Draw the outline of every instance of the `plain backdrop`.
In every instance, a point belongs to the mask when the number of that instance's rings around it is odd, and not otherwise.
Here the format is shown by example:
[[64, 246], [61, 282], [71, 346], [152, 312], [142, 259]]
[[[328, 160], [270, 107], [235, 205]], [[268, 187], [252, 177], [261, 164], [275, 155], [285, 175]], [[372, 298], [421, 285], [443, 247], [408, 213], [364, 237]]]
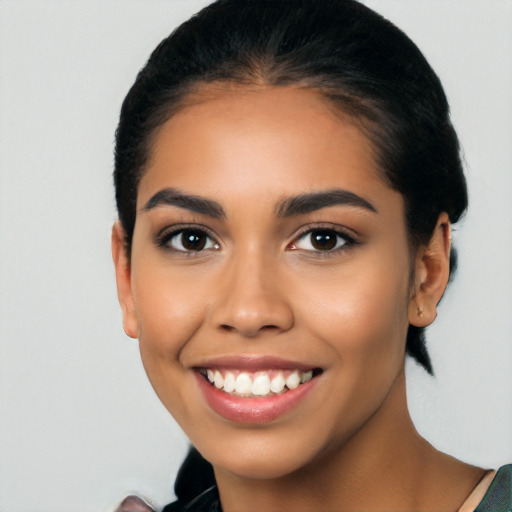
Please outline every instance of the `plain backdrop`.
[[[58, 1], [2, 0], [0, 6], [0, 512], [107, 512], [127, 491], [140, 491], [160, 506], [172, 500], [174, 476], [186, 450], [186, 439], [151, 391], [140, 361], [137, 343], [123, 335], [108, 241], [115, 214], [111, 176], [113, 139], [121, 102], [136, 74], [158, 42], [208, 0], [118, 0]], [[426, 55], [444, 83], [465, 154], [471, 206], [467, 216], [454, 234], [460, 257], [459, 274], [444, 298], [436, 324], [427, 333], [436, 376], [432, 378], [411, 361], [407, 363], [410, 409], [418, 429], [432, 444], [466, 461], [492, 468], [512, 460], [512, 109], [512, 0], [370, 0], [366, 2], [406, 31]]]

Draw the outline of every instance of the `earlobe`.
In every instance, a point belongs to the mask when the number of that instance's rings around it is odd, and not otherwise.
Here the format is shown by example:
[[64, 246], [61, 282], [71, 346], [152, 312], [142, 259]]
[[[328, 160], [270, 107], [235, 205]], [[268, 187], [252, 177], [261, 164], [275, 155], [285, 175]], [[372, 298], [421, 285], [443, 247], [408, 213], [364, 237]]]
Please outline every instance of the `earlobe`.
[[451, 225], [447, 214], [442, 212], [439, 217], [429, 243], [418, 250], [415, 260], [413, 292], [409, 305], [408, 316], [410, 324], [419, 327], [426, 327], [434, 321], [437, 315], [437, 306], [443, 295], [447, 285], [449, 276], [451, 237]]
[[126, 249], [124, 228], [123, 229], [119, 220], [114, 225], [112, 229], [111, 241], [112, 255], [115, 268], [118, 298], [123, 316], [123, 327], [126, 334], [133, 338], [138, 338], [139, 327], [135, 310], [135, 306], [131, 284], [131, 271], [129, 257]]

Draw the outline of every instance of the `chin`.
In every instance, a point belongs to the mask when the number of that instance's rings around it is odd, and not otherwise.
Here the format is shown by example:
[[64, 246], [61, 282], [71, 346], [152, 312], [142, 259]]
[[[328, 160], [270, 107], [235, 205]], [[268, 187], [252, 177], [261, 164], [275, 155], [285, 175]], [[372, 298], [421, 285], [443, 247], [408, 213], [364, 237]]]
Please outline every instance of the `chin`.
[[285, 454], [280, 454], [280, 456], [275, 458], [261, 457], [250, 458], [246, 457], [241, 457], [237, 460], [220, 460], [218, 465], [214, 461], [213, 465], [216, 470], [220, 469], [228, 472], [240, 478], [258, 480], [271, 480], [283, 478], [293, 473], [302, 467], [299, 461], [290, 460]]
[[[302, 435], [291, 435], [292, 439], [271, 441], [259, 439], [249, 439], [241, 440], [241, 444], [229, 442], [229, 446], [224, 446], [220, 443], [205, 448], [198, 446], [203, 455], [214, 467], [218, 471], [225, 471], [241, 478], [260, 480], [279, 479], [291, 474], [309, 465], [317, 456], [321, 448], [314, 446], [314, 443], [305, 443]], [[310, 449], [305, 449], [306, 445]]]

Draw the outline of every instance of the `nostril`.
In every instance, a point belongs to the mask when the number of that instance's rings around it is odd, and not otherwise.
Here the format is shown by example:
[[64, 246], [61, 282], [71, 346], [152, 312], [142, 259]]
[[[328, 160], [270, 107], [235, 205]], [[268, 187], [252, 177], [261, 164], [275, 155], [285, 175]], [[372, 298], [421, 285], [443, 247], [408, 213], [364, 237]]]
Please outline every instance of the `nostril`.
[[227, 332], [233, 332], [237, 331], [241, 333], [246, 336], [252, 337], [256, 336], [260, 333], [264, 332], [279, 331], [279, 327], [276, 325], [270, 324], [257, 327], [253, 329], [249, 327], [245, 328], [232, 326], [228, 324], [221, 324], [220, 328]]

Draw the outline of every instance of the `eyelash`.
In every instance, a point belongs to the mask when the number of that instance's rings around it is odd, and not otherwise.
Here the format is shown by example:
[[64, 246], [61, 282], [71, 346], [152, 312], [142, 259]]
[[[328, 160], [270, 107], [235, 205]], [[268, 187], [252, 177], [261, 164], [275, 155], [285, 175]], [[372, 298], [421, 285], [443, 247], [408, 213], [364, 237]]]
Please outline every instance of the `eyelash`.
[[[286, 249], [292, 251], [301, 251], [308, 253], [314, 254], [320, 257], [328, 257], [339, 254], [348, 250], [359, 243], [354, 237], [339, 229], [331, 226], [326, 226], [320, 225], [313, 227], [309, 227], [297, 235], [292, 242], [287, 245]], [[218, 250], [220, 245], [212, 234], [203, 226], [185, 225], [187, 226], [174, 226], [171, 228], [167, 228], [159, 232], [156, 237], [156, 243], [158, 247], [188, 256], [194, 256], [208, 250]], [[309, 244], [313, 247], [310, 249], [304, 249], [297, 246], [300, 241], [313, 234], [322, 232], [326, 235], [335, 236], [335, 243], [334, 247], [323, 250], [314, 248], [310, 237]], [[183, 245], [183, 237], [186, 232], [196, 236], [205, 237], [204, 245], [197, 250], [191, 249], [186, 249]], [[172, 247], [171, 243], [176, 238], [183, 248]], [[340, 240], [344, 242], [339, 246]]]
[[[169, 229], [165, 229], [159, 232], [156, 237], [156, 242], [157, 246], [163, 249], [190, 256], [194, 256], [206, 250], [218, 250], [220, 245], [208, 230], [202, 226], [186, 225], [188, 226], [174, 226]], [[183, 245], [183, 237], [186, 232], [204, 237], [207, 239], [205, 242], [206, 247], [204, 246], [197, 250], [189, 249], [188, 251]], [[183, 248], [183, 249], [176, 248], [171, 245], [172, 241], [181, 235], [179, 242]]]
[[[359, 243], [355, 238], [344, 231], [329, 225], [330, 226], [321, 226], [309, 227], [300, 233], [286, 248], [293, 251], [301, 251], [315, 254], [315, 256], [324, 257], [330, 257], [345, 252]], [[301, 249], [300, 247], [296, 247], [298, 242], [309, 236], [309, 243], [312, 247], [313, 245], [311, 238], [315, 233], [319, 233], [322, 232], [335, 237], [335, 247], [324, 250], [312, 248], [313, 249]], [[340, 245], [337, 245], [340, 243], [340, 239], [344, 242]]]

